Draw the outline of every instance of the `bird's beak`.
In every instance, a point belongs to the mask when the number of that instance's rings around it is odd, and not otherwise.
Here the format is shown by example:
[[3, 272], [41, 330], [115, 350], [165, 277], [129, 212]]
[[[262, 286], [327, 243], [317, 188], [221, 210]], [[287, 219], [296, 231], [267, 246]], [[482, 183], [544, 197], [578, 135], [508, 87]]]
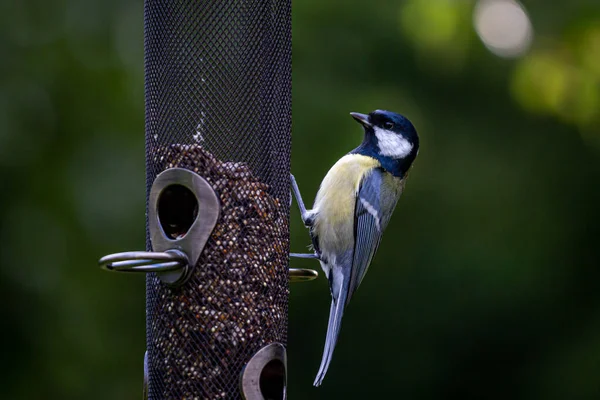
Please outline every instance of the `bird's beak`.
[[353, 112], [349, 114], [358, 122], [365, 127], [371, 127], [372, 125], [369, 121], [369, 115]]

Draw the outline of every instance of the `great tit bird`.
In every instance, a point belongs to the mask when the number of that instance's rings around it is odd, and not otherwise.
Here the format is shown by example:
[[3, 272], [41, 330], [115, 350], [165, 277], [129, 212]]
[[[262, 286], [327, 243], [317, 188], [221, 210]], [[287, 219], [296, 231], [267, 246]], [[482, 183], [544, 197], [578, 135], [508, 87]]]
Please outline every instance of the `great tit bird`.
[[321, 184], [312, 209], [306, 210], [295, 179], [291, 176], [293, 191], [300, 209], [302, 220], [309, 230], [315, 254], [290, 254], [294, 257], [318, 259], [329, 282], [332, 300], [323, 357], [314, 385], [319, 386], [322, 382], [330, 364], [339, 333], [344, 309], [363, 279], [374, 256], [397, 202], [403, 191], [408, 173], [419, 151], [419, 139], [413, 124], [402, 115], [388, 111], [376, 110], [367, 115], [354, 112], [350, 115], [364, 127], [364, 139], [361, 145], [344, 156], [330, 169]]

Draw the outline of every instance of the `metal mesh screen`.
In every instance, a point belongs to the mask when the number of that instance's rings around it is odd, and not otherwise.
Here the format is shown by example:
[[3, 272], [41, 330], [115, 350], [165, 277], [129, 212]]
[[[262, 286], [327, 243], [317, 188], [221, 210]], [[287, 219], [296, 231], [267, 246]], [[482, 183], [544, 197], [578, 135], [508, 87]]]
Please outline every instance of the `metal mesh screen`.
[[147, 194], [158, 173], [170, 167], [184, 167], [194, 171], [211, 183], [221, 201], [221, 215], [190, 280], [180, 288], [170, 289], [152, 274], [147, 277], [147, 337], [150, 399], [240, 399], [239, 381], [242, 368], [257, 350], [271, 342], [286, 343], [288, 286], [289, 218], [289, 186], [291, 131], [291, 0], [145, 0], [146, 136]]

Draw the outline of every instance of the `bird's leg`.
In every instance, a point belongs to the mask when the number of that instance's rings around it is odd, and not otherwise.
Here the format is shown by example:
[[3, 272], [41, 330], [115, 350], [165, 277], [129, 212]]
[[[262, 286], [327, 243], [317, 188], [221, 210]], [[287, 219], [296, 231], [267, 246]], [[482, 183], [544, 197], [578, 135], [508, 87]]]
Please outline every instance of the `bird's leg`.
[[[304, 224], [307, 228], [311, 228], [314, 222], [314, 218], [313, 214], [306, 210], [301, 194], [294, 176], [290, 174], [292, 189], [295, 198], [298, 205], [302, 220]], [[316, 259], [321, 260], [319, 252], [315, 251], [314, 253], [290, 253], [290, 257], [296, 258], [311, 259]], [[312, 234], [311, 237], [312, 240]], [[313, 241], [314, 244], [314, 238]]]
[[308, 259], [320, 259], [319, 255], [315, 253], [290, 253], [290, 257]]
[[299, 208], [303, 222], [306, 227], [311, 227], [314, 221], [313, 222], [312, 214], [307, 211], [302, 198], [301, 194], [294, 176], [290, 174], [292, 189], [295, 198]]

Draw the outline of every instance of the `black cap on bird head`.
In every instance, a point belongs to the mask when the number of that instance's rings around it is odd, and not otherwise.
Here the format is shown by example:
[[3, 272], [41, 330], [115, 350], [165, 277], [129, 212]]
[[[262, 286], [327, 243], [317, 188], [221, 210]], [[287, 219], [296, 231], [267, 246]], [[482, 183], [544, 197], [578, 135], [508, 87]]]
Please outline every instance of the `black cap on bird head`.
[[411, 122], [405, 117], [401, 115], [390, 111], [380, 110], [376, 110], [368, 114], [363, 114], [355, 112], [350, 113], [353, 118], [362, 125], [365, 131], [365, 138], [362, 145], [356, 150], [360, 153], [377, 158], [382, 164], [384, 168], [397, 175], [402, 175], [409, 169], [417, 154], [419, 149], [419, 138], [416, 130]]

